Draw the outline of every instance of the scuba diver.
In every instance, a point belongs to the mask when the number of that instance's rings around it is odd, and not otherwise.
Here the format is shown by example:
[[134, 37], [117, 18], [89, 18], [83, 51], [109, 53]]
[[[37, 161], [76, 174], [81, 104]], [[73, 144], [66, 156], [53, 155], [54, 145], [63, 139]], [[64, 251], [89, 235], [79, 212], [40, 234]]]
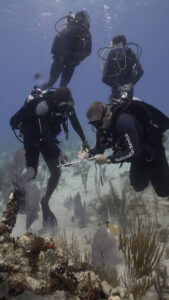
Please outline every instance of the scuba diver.
[[[120, 99], [122, 95], [125, 91], [132, 100], [133, 97], [133, 87], [139, 80], [143, 74], [143, 69], [138, 57], [132, 50], [131, 48], [127, 47], [127, 45], [135, 45], [137, 48], [137, 50], [141, 50], [140, 46], [134, 43], [127, 43], [125, 35], [118, 35], [113, 38], [112, 43], [113, 41], [113, 46], [104, 49], [112, 49], [109, 54], [107, 59], [105, 61], [103, 68], [102, 77], [102, 81], [107, 85], [111, 87], [112, 93], [109, 98], [110, 104], [115, 99]], [[139, 57], [141, 55], [141, 51], [140, 53]], [[99, 57], [102, 59], [104, 57]]]
[[52, 45], [51, 52], [53, 57], [53, 61], [50, 72], [50, 77], [48, 81], [41, 86], [43, 90], [53, 86], [61, 74], [60, 86], [67, 86], [71, 79], [74, 72], [75, 67], [79, 65], [84, 59], [90, 55], [92, 47], [92, 39], [91, 34], [89, 30], [90, 26], [90, 19], [88, 14], [84, 11], [79, 11], [81, 12], [77, 12], [75, 16], [71, 14], [58, 20], [56, 26], [62, 19], [66, 19], [66, 23], [64, 23], [60, 30], [56, 29], [58, 33], [55, 38]]
[[33, 168], [35, 177], [37, 173], [39, 157], [40, 153], [41, 153], [47, 165], [50, 172], [50, 177], [47, 184], [46, 192], [41, 202], [43, 217], [43, 226], [45, 230], [49, 227], [57, 228], [57, 221], [54, 215], [49, 208], [49, 200], [57, 185], [60, 177], [59, 159], [62, 164], [68, 161], [66, 154], [60, 150], [56, 137], [61, 131], [61, 125], [66, 132], [66, 136], [68, 133], [67, 123], [69, 119], [74, 129], [82, 140], [84, 147], [88, 147], [83, 131], [75, 113], [74, 106], [74, 101], [70, 90], [66, 87], [61, 87], [51, 91], [44, 92], [38, 88], [30, 94], [26, 100], [24, 105], [14, 114], [10, 120], [10, 125], [14, 131], [18, 128], [23, 136], [23, 142], [25, 151], [26, 163], [27, 168]]
[[[143, 191], [148, 185], [150, 181], [157, 195], [161, 197], [165, 197], [169, 196], [169, 167], [162, 141], [163, 133], [169, 129], [169, 118], [156, 108], [142, 101], [133, 101], [130, 99], [125, 99], [125, 100], [106, 105], [101, 102], [94, 102], [90, 105], [86, 114], [90, 124], [97, 130], [96, 143], [95, 148], [89, 151], [89, 153], [82, 151], [77, 154], [80, 159], [86, 159], [89, 157], [95, 157], [95, 162], [99, 164], [112, 163], [114, 164], [126, 162], [130, 162], [130, 183], [137, 192]], [[106, 148], [112, 148], [113, 154], [107, 157], [103, 155]]]

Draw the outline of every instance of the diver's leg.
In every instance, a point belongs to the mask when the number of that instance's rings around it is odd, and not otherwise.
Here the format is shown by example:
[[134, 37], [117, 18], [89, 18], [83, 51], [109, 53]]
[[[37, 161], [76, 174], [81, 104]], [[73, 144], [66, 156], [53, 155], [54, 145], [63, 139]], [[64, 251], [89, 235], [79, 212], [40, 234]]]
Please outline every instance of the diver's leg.
[[33, 178], [32, 178], [33, 180], [36, 176], [38, 167], [39, 157], [40, 149], [39, 151], [39, 146], [34, 146], [30, 140], [28, 140], [24, 141], [25, 156], [26, 160], [26, 165], [27, 169], [29, 168], [33, 168], [34, 172]]
[[58, 159], [56, 159], [52, 160], [46, 161], [47, 164], [50, 172], [50, 177], [47, 184], [47, 189], [45, 195], [42, 199], [41, 203], [42, 207], [43, 219], [43, 227], [46, 228], [50, 227], [54, 230], [56, 228], [57, 224], [57, 220], [55, 216], [49, 207], [49, 200], [57, 185], [59, 181], [60, 175], [60, 169], [61, 168], [57, 167], [58, 163]]
[[53, 86], [53, 85], [57, 80], [59, 76], [60, 75], [62, 70], [62, 66], [59, 60], [54, 60], [51, 67], [50, 74], [48, 82], [44, 83], [41, 87], [42, 90], [44, 90], [48, 88]]
[[65, 66], [63, 69], [60, 83], [60, 87], [65, 86], [67, 86], [71, 79], [74, 72], [75, 66], [73, 65], [69, 65], [71, 66]]
[[153, 187], [155, 191], [159, 197], [168, 197], [169, 195], [169, 167], [165, 152], [164, 148], [161, 142], [160, 142], [158, 146], [157, 152], [155, 157], [153, 161], [149, 163], [148, 170], [149, 168], [150, 179]]
[[51, 144], [53, 145], [45, 144], [43, 145], [41, 151], [42, 155], [46, 162], [50, 172], [50, 176], [47, 185], [46, 193], [42, 199], [41, 206], [42, 204], [43, 222], [43, 226], [46, 227], [53, 227], [53, 228], [57, 226], [57, 221], [54, 215], [50, 209], [49, 206], [49, 200], [52, 194], [57, 186], [61, 174], [59, 166], [59, 155], [60, 151], [58, 147], [57, 147], [55, 143]]
[[131, 162], [130, 171], [130, 182], [136, 192], [138, 192], [142, 191], [148, 186], [149, 182], [149, 178], [147, 174], [146, 166], [143, 160]]
[[49, 203], [49, 200], [54, 191], [57, 186], [61, 174], [59, 166], [59, 156], [58, 158], [49, 160], [47, 161], [46, 162], [50, 172], [50, 176], [47, 185], [47, 189], [44, 197], [46, 205], [47, 204]]

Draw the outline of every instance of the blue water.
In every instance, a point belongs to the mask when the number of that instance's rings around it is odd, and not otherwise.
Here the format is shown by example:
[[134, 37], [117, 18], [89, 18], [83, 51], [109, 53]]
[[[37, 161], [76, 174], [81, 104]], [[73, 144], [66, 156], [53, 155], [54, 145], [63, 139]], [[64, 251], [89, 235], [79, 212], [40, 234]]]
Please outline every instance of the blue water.
[[[107, 104], [111, 89], [102, 82], [102, 72], [97, 52], [98, 48], [108, 46], [115, 35], [124, 34], [128, 41], [137, 43], [142, 46], [143, 52], [140, 59], [145, 73], [135, 87], [135, 95], [158, 108], [169, 116], [169, 33], [169, 0], [0, 0], [0, 91], [1, 95], [0, 136], [0, 166], [9, 152], [12, 156], [17, 148], [21, 146], [15, 137], [9, 125], [10, 118], [23, 104], [37, 82], [33, 79], [36, 73], [42, 74], [40, 85], [48, 80], [52, 61], [51, 54], [51, 45], [56, 34], [54, 27], [55, 22], [60, 18], [67, 15], [71, 10], [75, 13], [85, 8], [90, 16], [93, 45], [92, 54], [87, 58], [76, 68], [72, 79], [69, 85], [74, 98], [77, 115], [84, 129], [87, 140], [91, 142], [91, 130], [88, 126], [85, 114], [90, 103], [94, 101], [103, 101]], [[99, 177], [99, 173], [96, 169], [91, 167], [91, 173], [87, 188], [90, 192], [85, 195], [83, 186], [79, 182], [73, 173], [73, 168], [63, 171], [56, 201], [50, 200], [53, 211], [58, 219], [59, 226], [64, 227], [66, 223], [68, 232], [78, 223], [73, 223], [71, 212], [63, 208], [65, 219], [58, 209], [58, 202], [61, 208], [69, 192], [73, 196], [80, 190], [82, 197], [82, 202], [88, 205], [90, 201], [94, 203], [98, 201], [95, 189], [97, 185], [95, 179], [95, 173]], [[167, 223], [168, 217], [165, 205], [151, 209], [151, 202], [147, 212], [153, 214], [158, 211], [165, 227]], [[85, 228], [87, 234], [94, 232], [96, 224], [100, 226], [100, 219], [97, 223], [95, 206], [93, 206], [94, 222], [89, 214], [89, 226]], [[116, 175], [117, 169], [114, 168], [111, 172], [111, 177], [107, 175], [109, 168], [106, 172], [107, 181], [102, 189], [103, 194], [109, 191], [108, 178], [117, 184]], [[137, 195], [133, 211], [142, 201], [142, 196]], [[16, 230], [24, 230], [25, 223], [20, 222]], [[79, 235], [82, 241], [85, 231], [80, 231]], [[28, 299], [41, 299], [40, 296], [34, 298], [30, 296]], [[1, 182], [5, 173], [0, 174]], [[149, 203], [146, 194], [145, 203]], [[118, 179], [122, 181], [124, 176], [120, 178], [120, 174]], [[54, 86], [58, 87], [60, 80]], [[9, 193], [8, 189], [6, 193], [8, 199]], [[20, 299], [27, 299], [21, 295]], [[125, 182], [124, 186], [130, 187]]]
[[[159, 108], [164, 112], [169, 114], [169, 104], [168, 93], [169, 81], [168, 77], [169, 63], [169, 44], [168, 39], [169, 17], [169, 0], [74, 0], [0, 0], [0, 28], [1, 44], [0, 49], [1, 111], [0, 126], [1, 148], [5, 145], [15, 141], [14, 137], [9, 126], [9, 119], [21, 106], [35, 84], [34, 75], [37, 71], [41, 73], [45, 82], [48, 78], [49, 72], [52, 60], [50, 50], [53, 39], [56, 33], [54, 29], [54, 24], [58, 18], [66, 15], [71, 11], [76, 12], [85, 8], [89, 13], [91, 20], [91, 29], [93, 41], [93, 45], [92, 54], [77, 67], [69, 86], [72, 91], [76, 104], [76, 110], [82, 124], [85, 126], [87, 122], [85, 115], [87, 108], [92, 101], [102, 101], [106, 102], [110, 92], [110, 88], [102, 83], [101, 78], [101, 70], [97, 53], [98, 49], [109, 44], [113, 36], [119, 34], [125, 34], [128, 41], [132, 41], [140, 44], [143, 48], [143, 52], [141, 60], [144, 70], [144, 75], [135, 87], [135, 95], [152, 104]], [[54, 86], [58, 86], [59, 82]]]

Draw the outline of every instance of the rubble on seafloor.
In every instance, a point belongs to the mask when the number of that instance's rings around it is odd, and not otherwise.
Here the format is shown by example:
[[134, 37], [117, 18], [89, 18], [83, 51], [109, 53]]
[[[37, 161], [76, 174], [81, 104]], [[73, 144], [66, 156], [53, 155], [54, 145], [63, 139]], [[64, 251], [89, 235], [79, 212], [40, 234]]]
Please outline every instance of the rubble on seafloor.
[[[156, 275], [156, 278], [151, 276], [143, 276], [137, 280], [135, 277], [129, 289], [134, 292], [129, 294], [129, 298], [125, 298], [123, 291], [120, 286], [116, 288], [101, 278], [98, 272], [94, 272], [91, 266], [90, 261], [87, 256], [83, 258], [80, 255], [77, 245], [76, 237], [72, 234], [72, 249], [69, 248], [66, 238], [66, 234], [62, 236], [57, 235], [55, 238], [45, 237], [41, 237], [29, 232], [16, 238], [10, 236], [15, 225], [20, 203], [24, 198], [24, 194], [16, 188], [9, 196], [8, 202], [0, 223], [0, 299], [7, 300], [12, 299], [27, 292], [31, 293], [36, 296], [38, 295], [50, 297], [57, 296], [53, 299], [95, 300], [107, 299], [112, 300], [139, 300], [152, 300], [159, 299], [164, 300], [168, 300], [169, 283], [169, 279], [167, 275], [167, 268], [165, 267], [163, 271], [159, 271]], [[161, 255], [158, 251], [154, 258], [158, 261]], [[150, 290], [155, 281], [155, 293]], [[152, 297], [147, 297], [146, 291], [152, 292]]]
[[23, 196], [18, 190], [16, 190], [10, 194], [7, 205], [6, 211], [4, 211], [0, 226], [0, 299], [5, 299], [9, 296], [15, 296], [21, 294], [26, 290], [30, 291], [37, 295], [49, 295], [54, 293], [57, 291], [64, 291], [77, 298], [78, 299], [120, 299], [120, 295], [118, 291], [113, 289], [108, 283], [100, 280], [98, 276], [94, 273], [89, 263], [82, 261], [76, 263], [69, 260], [64, 248], [61, 247], [57, 238], [45, 238], [37, 236], [29, 232], [17, 238], [10, 237], [10, 235], [15, 224], [20, 202]]

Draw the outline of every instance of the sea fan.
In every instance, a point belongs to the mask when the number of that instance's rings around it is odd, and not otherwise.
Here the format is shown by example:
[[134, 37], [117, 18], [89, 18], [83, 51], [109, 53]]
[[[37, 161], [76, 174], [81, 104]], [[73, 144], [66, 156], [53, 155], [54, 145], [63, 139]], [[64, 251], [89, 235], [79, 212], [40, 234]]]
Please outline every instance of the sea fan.
[[40, 189], [37, 187], [36, 183], [31, 180], [34, 176], [34, 172], [33, 168], [29, 168], [25, 171], [26, 166], [25, 153], [24, 148], [19, 148], [14, 155], [14, 157], [13, 161], [9, 162], [6, 164], [6, 168], [8, 173], [9, 180], [13, 183], [14, 187], [22, 192], [25, 197], [24, 198], [20, 205], [20, 209], [19, 212], [21, 213], [25, 213], [26, 215], [26, 229], [28, 229], [36, 218], [37, 218], [37, 214], [39, 210], [39, 203], [41, 195]]
[[25, 153], [23, 148], [19, 148], [15, 153], [14, 156], [13, 161], [11, 161], [6, 164], [6, 168], [8, 173], [8, 177], [11, 182], [19, 189], [20, 185], [21, 187], [22, 185], [21, 175], [25, 167]]
[[26, 206], [25, 210], [26, 216], [26, 227], [27, 231], [28, 229], [31, 225], [37, 218], [38, 216], [38, 212], [40, 208], [39, 209], [39, 204], [41, 196], [41, 192], [36, 183], [31, 181], [27, 183], [25, 187], [25, 196]]
[[92, 245], [92, 266], [95, 270], [99, 267], [105, 266], [103, 267], [106, 269], [112, 268], [114, 267], [118, 264], [119, 260], [119, 258], [117, 254], [117, 251], [114, 240], [111, 237], [107, 231], [106, 227], [100, 227], [96, 232], [93, 238]]
[[85, 202], [82, 206], [81, 197], [80, 195], [79, 192], [75, 195], [74, 200], [74, 213], [75, 217], [79, 218], [80, 219], [79, 223], [80, 227], [85, 227], [87, 223], [87, 214]]

